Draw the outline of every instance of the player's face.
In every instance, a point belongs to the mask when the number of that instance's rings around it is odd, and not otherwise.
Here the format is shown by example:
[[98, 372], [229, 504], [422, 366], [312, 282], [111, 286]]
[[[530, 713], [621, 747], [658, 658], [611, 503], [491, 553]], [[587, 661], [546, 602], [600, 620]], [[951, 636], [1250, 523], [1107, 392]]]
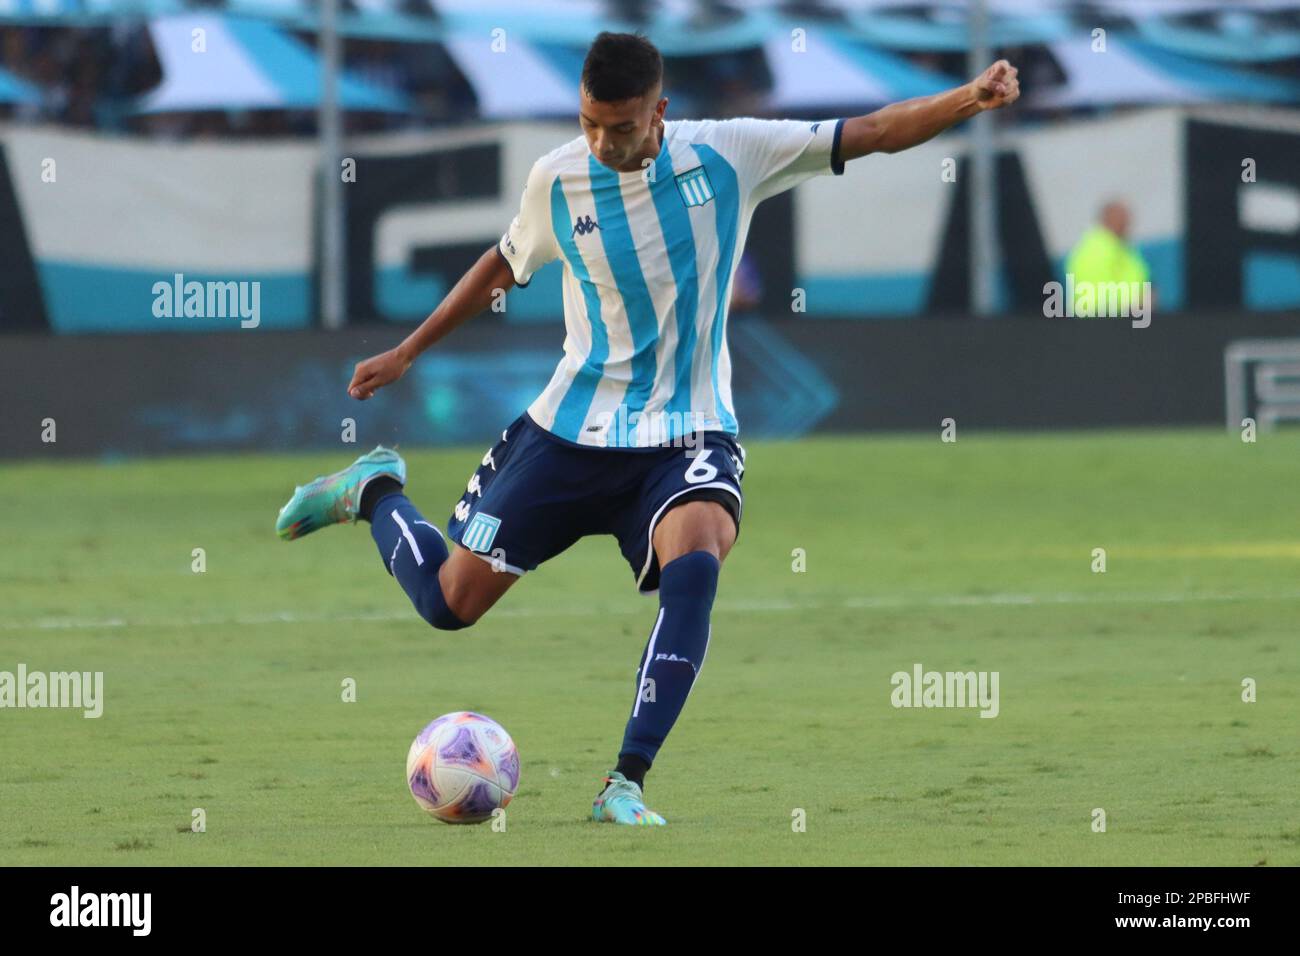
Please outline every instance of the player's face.
[[658, 154], [658, 141], [655, 128], [661, 122], [668, 100], [660, 96], [660, 91], [657, 87], [640, 97], [614, 102], [604, 102], [591, 99], [584, 88], [581, 92], [580, 121], [591, 152], [603, 165], [621, 171], [635, 171], [641, 169], [645, 158], [651, 159]]

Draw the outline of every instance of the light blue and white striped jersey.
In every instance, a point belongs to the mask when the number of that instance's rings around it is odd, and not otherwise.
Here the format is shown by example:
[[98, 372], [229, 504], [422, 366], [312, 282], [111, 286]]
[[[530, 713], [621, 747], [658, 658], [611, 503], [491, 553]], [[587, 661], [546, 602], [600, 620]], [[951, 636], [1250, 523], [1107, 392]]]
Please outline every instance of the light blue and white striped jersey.
[[670, 442], [693, 430], [738, 433], [731, 388], [731, 363], [725, 335], [731, 284], [756, 204], [815, 175], [843, 171], [838, 149], [842, 121], [809, 122], [744, 118], [724, 121], [666, 121], [660, 153], [644, 171], [620, 173], [597, 162], [582, 135], [538, 160], [531, 170], [518, 214], [497, 246], [522, 287], [545, 262], [563, 259], [564, 355], [547, 387], [527, 410], [536, 423], [569, 442], [602, 447], [645, 447]]

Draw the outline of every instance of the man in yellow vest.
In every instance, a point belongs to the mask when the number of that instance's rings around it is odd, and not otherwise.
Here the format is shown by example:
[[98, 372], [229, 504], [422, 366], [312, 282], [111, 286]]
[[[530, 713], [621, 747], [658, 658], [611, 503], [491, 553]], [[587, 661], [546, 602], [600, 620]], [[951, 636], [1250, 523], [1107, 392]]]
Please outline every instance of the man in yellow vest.
[[1121, 302], [1131, 302], [1131, 296], [1144, 294], [1143, 290], [1149, 290], [1149, 268], [1141, 255], [1126, 241], [1132, 215], [1122, 201], [1112, 200], [1103, 206], [1097, 224], [1084, 233], [1068, 257], [1066, 264], [1067, 287], [1073, 288], [1074, 313], [1076, 317], [1113, 317], [1127, 313], [1116, 306]]

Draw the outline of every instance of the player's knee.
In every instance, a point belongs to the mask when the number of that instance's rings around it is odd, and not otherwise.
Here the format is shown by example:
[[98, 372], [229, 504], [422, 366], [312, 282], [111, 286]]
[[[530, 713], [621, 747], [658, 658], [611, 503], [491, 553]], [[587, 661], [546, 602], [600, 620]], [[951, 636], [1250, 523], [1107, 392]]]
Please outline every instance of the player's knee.
[[426, 599], [419, 602], [418, 611], [425, 620], [435, 628], [441, 630], [458, 630], [469, 626], [475, 622], [462, 619], [449, 605], [439, 589], [430, 589], [431, 593]]
[[425, 590], [417, 604], [417, 609], [422, 617], [436, 629], [449, 631], [462, 629], [470, 626], [476, 622], [480, 614], [470, 614], [463, 601], [457, 599], [454, 588], [448, 588], [435, 578]]
[[471, 626], [477, 622], [488, 608], [481, 595], [477, 593], [472, 579], [466, 580], [464, 575], [447, 574], [439, 589], [440, 604], [438, 610], [438, 620], [430, 619], [436, 628], [453, 630]]
[[437, 629], [450, 631], [463, 629], [472, 626], [478, 618], [472, 617], [468, 620], [464, 620], [444, 603], [430, 619], [430, 623]]
[[737, 527], [730, 513], [719, 503], [708, 501], [692, 501], [672, 510], [656, 530], [653, 542], [661, 567], [682, 556], [697, 552], [707, 552], [720, 562], [724, 562], [737, 538]]

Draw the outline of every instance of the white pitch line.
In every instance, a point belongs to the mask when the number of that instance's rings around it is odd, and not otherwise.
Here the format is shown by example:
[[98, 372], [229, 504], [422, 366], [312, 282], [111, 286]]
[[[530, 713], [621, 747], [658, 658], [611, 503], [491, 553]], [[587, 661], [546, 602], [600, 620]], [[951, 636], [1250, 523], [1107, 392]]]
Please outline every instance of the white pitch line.
[[[1009, 594], [926, 596], [895, 596], [853, 597], [838, 601], [759, 600], [720, 602], [714, 610], [723, 613], [805, 612], [815, 610], [886, 610], [937, 608], [1020, 607], [1075, 605], [1102, 605], [1181, 604], [1283, 601], [1300, 601], [1300, 591], [1263, 594], [1166, 593], [1162, 594]], [[163, 620], [130, 620], [118, 617], [98, 619], [60, 618], [0, 622], [0, 631], [34, 630], [38, 631], [249, 626], [273, 624], [414, 622], [418, 619], [410, 609], [342, 614], [308, 614], [292, 611], [222, 617], [198, 617]], [[531, 608], [505, 607], [489, 612], [493, 618], [575, 617], [626, 615], [642, 615], [645, 604], [616, 607], [578, 606], [546, 606]]]
[[878, 609], [928, 607], [966, 607], [1137, 604], [1221, 603], [1263, 601], [1287, 601], [1300, 600], [1300, 592], [1289, 591], [1266, 594], [1223, 594], [1201, 593], [1133, 594], [1098, 595], [1066, 594], [1032, 595], [1028, 594], [957, 595], [923, 598], [866, 597], [846, 599], [840, 606], [857, 609]]

